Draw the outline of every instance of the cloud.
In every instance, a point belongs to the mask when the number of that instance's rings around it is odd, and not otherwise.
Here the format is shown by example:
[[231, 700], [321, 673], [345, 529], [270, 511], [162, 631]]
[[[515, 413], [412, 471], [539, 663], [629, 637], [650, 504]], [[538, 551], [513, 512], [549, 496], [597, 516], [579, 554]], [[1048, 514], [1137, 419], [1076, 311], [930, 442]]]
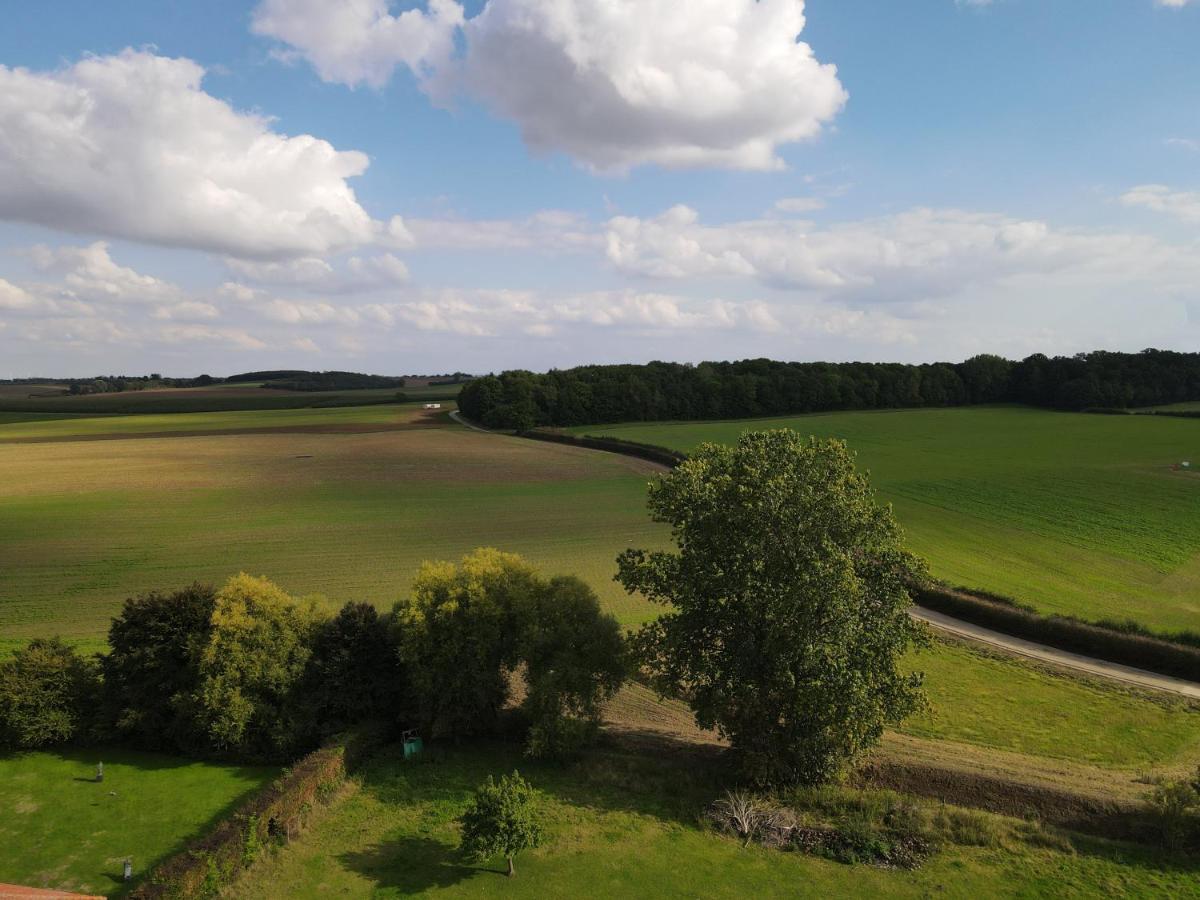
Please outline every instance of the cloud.
[[86, 246], [61, 246], [53, 249], [45, 245], [37, 245], [27, 252], [37, 269], [44, 273], [57, 275], [62, 278], [61, 292], [85, 301], [108, 302], [157, 303], [175, 301], [181, 298], [182, 292], [176, 285], [119, 265], [112, 260], [106, 242], [98, 241]]
[[1172, 216], [1186, 222], [1200, 222], [1200, 192], [1173, 191], [1166, 185], [1149, 184], [1134, 187], [1120, 197], [1120, 201], [1127, 206], [1144, 208]]
[[1073, 268], [1124, 265], [1130, 279], [1169, 252], [1151, 239], [1125, 235], [1096, 235], [1054, 230], [1044, 223], [984, 213], [921, 209], [887, 217], [849, 222], [818, 228], [804, 221], [771, 218], [711, 226], [702, 224], [695, 210], [679, 205], [654, 218], [615, 217], [607, 226], [607, 255], [612, 264], [625, 273], [655, 278], [698, 279], [719, 276], [754, 279], [775, 289], [812, 292], [831, 299], [853, 298], [863, 302], [913, 302], [954, 294], [970, 286], [996, 282], [1004, 278], [1069, 271]]
[[1200, 140], [1185, 138], [1179, 138], [1169, 138], [1164, 141], [1165, 145], [1171, 147], [1175, 147], [1196, 152], [1200, 152]]
[[779, 212], [791, 214], [801, 214], [821, 210], [825, 208], [827, 204], [823, 199], [808, 197], [798, 197], [794, 198], [784, 198], [775, 202], [774, 209]]
[[185, 301], [177, 303], [156, 307], [152, 315], [154, 319], [176, 321], [199, 321], [216, 319], [220, 317], [220, 311], [217, 307], [210, 303], [199, 301]]
[[116, 56], [90, 57], [64, 69], [46, 73], [0, 66], [0, 218], [65, 230], [217, 252], [238, 257], [273, 258], [323, 254], [373, 241], [385, 231], [359, 204], [347, 180], [363, 173], [369, 163], [364, 153], [340, 151], [310, 134], [290, 137], [276, 133], [263, 116], [238, 111], [200, 89], [204, 71], [197, 63], [127, 49]]
[[[344, 294], [368, 292], [397, 286], [409, 281], [409, 271], [407, 265], [392, 253], [367, 257], [351, 257], [337, 266], [322, 258], [306, 257], [283, 261], [262, 261], [227, 259], [226, 264], [233, 273], [240, 278], [260, 285], [293, 286], [309, 291]], [[230, 289], [230, 296], [239, 299], [233, 285], [228, 283], [223, 287]]]
[[[323, 80], [352, 86], [364, 84], [377, 88], [385, 86], [398, 64], [423, 74], [444, 64], [453, 52], [455, 31], [465, 21], [462, 7], [452, 0], [431, 0], [428, 11], [410, 9], [396, 16], [389, 14], [387, 0], [341, 0], [335, 4], [327, 0], [264, 0], [254, 11], [251, 28], [255, 33], [280, 40], [309, 61]], [[287, 50], [279, 54], [285, 61], [291, 57]]]
[[[413, 9], [396, 18], [387, 14], [384, 0], [360, 0], [345, 6], [311, 0], [266, 0], [255, 13], [254, 30], [282, 41], [312, 63], [323, 79], [350, 84], [383, 84], [397, 64], [407, 64], [436, 99], [464, 93], [518, 126], [527, 144], [537, 152], [563, 152], [594, 171], [623, 172], [640, 165], [772, 170], [784, 167], [778, 147], [815, 138], [848, 100], [833, 65], [819, 63], [809, 45], [797, 39], [805, 27], [804, 0], [641, 0], [637, 3], [606, 0], [489, 0], [478, 15], [468, 20], [453, 0], [431, 2], [428, 12]], [[452, 34], [461, 25], [463, 51], [451, 56]]]
[[546, 210], [526, 218], [514, 220], [472, 220], [448, 218], [438, 219], [407, 219], [404, 224], [411, 237], [413, 249], [421, 250], [513, 250], [564, 251], [602, 248], [602, 238], [592, 224], [583, 216], [566, 211]]
[[25, 289], [0, 277], [0, 310], [11, 312], [20, 312], [31, 311], [42, 308], [42, 303]]
[[1188, 5], [1193, 0], [1155, 0], [1155, 5], [1170, 8], [1181, 8]]

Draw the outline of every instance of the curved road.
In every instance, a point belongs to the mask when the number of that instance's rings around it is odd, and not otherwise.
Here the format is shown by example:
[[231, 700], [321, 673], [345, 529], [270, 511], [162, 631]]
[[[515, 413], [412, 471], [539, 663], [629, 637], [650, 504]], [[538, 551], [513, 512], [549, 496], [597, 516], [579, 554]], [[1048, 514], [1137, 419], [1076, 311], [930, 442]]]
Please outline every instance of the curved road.
[[983, 643], [1010, 653], [1143, 688], [1165, 691], [1200, 700], [1200, 684], [1070, 652], [1025, 640], [950, 617], [915, 605], [910, 615], [942, 631]]
[[[1200, 700], [1200, 684], [1062, 650], [995, 631], [915, 605], [910, 615], [939, 630], [984, 644], [1011, 654], [1051, 664], [1145, 689], [1162, 691]], [[489, 430], [473, 424], [454, 411], [449, 416], [457, 423], [478, 432], [493, 433]]]

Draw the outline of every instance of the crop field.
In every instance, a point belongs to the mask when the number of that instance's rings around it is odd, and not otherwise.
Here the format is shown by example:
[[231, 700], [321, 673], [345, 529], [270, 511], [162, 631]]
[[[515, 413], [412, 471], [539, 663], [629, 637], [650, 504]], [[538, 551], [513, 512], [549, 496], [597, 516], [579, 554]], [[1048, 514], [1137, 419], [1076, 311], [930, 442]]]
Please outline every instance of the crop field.
[[[476, 547], [492, 545], [523, 554], [549, 572], [579, 574], [595, 587], [609, 607], [628, 624], [651, 615], [646, 603], [626, 596], [612, 580], [617, 552], [630, 544], [655, 544], [663, 533], [644, 514], [644, 494], [651, 467], [620, 457], [471, 432], [440, 416], [430, 419], [413, 406], [77, 419], [0, 425], [0, 647], [51, 633], [99, 647], [110, 619], [127, 595], [204, 580], [221, 581], [240, 570], [271, 577], [293, 593], [325, 595], [338, 603], [360, 598], [387, 608], [403, 595], [422, 560], [456, 558]], [[183, 436], [137, 436], [137, 431], [161, 434], [175, 430]], [[194, 431], [226, 431], [197, 437]], [[107, 434], [131, 439], [98, 440]]]
[[[230, 811], [245, 796], [278, 774], [274, 768], [203, 763], [154, 754], [107, 749], [9, 754], [0, 759], [0, 881], [77, 892], [113, 894], [121, 889], [123, 859], [130, 858], [139, 875]], [[105, 779], [101, 784], [93, 781], [97, 761], [104, 762]]]
[[97, 415], [102, 414], [194, 413], [235, 410], [260, 410], [345, 407], [392, 403], [399, 391], [413, 401], [451, 400], [457, 396], [462, 385], [434, 385], [419, 383], [410, 387], [310, 392], [270, 389], [252, 384], [223, 385], [187, 388], [165, 388], [72, 396], [46, 389], [33, 389], [28, 385], [0, 385], [0, 410], [10, 412], [53, 412]]
[[[447, 751], [436, 763], [406, 765], [388, 754], [362, 771], [359, 784], [298, 841], [257, 864], [233, 888], [234, 895], [247, 898], [388, 897], [427, 894], [442, 897], [751, 897], [914, 897], [1127, 895], [1130, 890], [1174, 896], [1195, 896], [1194, 873], [1155, 867], [1155, 856], [1128, 845], [1081, 838], [1054, 849], [981, 837], [979, 847], [948, 846], [915, 873], [845, 865], [801, 854], [746, 847], [699, 825], [699, 811], [712, 799], [706, 774], [674, 761], [599, 752], [570, 768], [533, 764], [506, 746]], [[501, 775], [517, 768], [540, 789], [549, 838], [543, 847], [518, 857], [516, 878], [503, 878], [501, 863], [473, 865], [458, 856], [456, 817], [464, 810], [472, 789], [489, 774]], [[998, 834], [1007, 820], [981, 815], [983, 834]]]
[[1163, 633], [1200, 628], [1200, 474], [1173, 470], [1175, 463], [1200, 458], [1200, 422], [1185, 419], [1067, 414], [1013, 407], [827, 414], [780, 419], [703, 423], [646, 423], [578, 428], [573, 431], [658, 444], [686, 451], [705, 441], [733, 442], [746, 430], [779, 427], [846, 439], [883, 499], [892, 502], [912, 548], [929, 560], [933, 574], [955, 584], [1010, 596], [1046, 612], [1069, 614], [1090, 620], [1135, 620]]

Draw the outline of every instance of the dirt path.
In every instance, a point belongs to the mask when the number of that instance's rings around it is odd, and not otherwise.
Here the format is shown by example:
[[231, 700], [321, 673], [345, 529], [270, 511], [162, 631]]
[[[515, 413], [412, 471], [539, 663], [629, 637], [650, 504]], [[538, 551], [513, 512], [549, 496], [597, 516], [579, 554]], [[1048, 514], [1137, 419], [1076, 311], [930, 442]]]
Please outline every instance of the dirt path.
[[1011, 636], [960, 620], [920, 607], [914, 607], [910, 614], [940, 630], [986, 644], [1013, 654], [1049, 663], [1143, 688], [1164, 691], [1200, 700], [1200, 684], [1102, 660], [1084, 656]]
[[449, 413], [449, 417], [457, 423], [471, 430], [483, 433], [492, 433], [490, 429], [487, 429], [472, 423], [463, 417], [459, 411], [456, 410]]

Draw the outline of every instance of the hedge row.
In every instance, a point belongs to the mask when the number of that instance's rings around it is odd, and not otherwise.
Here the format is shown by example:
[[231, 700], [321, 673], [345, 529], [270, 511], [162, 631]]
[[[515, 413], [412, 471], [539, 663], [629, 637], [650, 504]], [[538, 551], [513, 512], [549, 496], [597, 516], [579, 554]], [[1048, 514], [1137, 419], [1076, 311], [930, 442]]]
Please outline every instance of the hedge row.
[[660, 446], [629, 441], [613, 438], [590, 436], [578, 436], [566, 433], [538, 430], [520, 432], [520, 436], [535, 440], [576, 446], [635, 457], [673, 468], [687, 459], [685, 454]]
[[1044, 616], [1011, 603], [979, 597], [936, 584], [930, 584], [912, 589], [913, 598], [920, 606], [1006, 634], [1076, 653], [1161, 674], [1200, 682], [1200, 648], [1177, 643], [1146, 635], [1060, 616]]
[[321, 748], [300, 759], [278, 779], [257, 793], [205, 835], [191, 842], [180, 851], [154, 868], [140, 885], [129, 894], [130, 900], [179, 900], [215, 896], [218, 890], [229, 883], [240, 870], [250, 865], [266, 845], [299, 832], [312, 808], [329, 798], [351, 772], [379, 745], [379, 735], [373, 731], [364, 731]]

